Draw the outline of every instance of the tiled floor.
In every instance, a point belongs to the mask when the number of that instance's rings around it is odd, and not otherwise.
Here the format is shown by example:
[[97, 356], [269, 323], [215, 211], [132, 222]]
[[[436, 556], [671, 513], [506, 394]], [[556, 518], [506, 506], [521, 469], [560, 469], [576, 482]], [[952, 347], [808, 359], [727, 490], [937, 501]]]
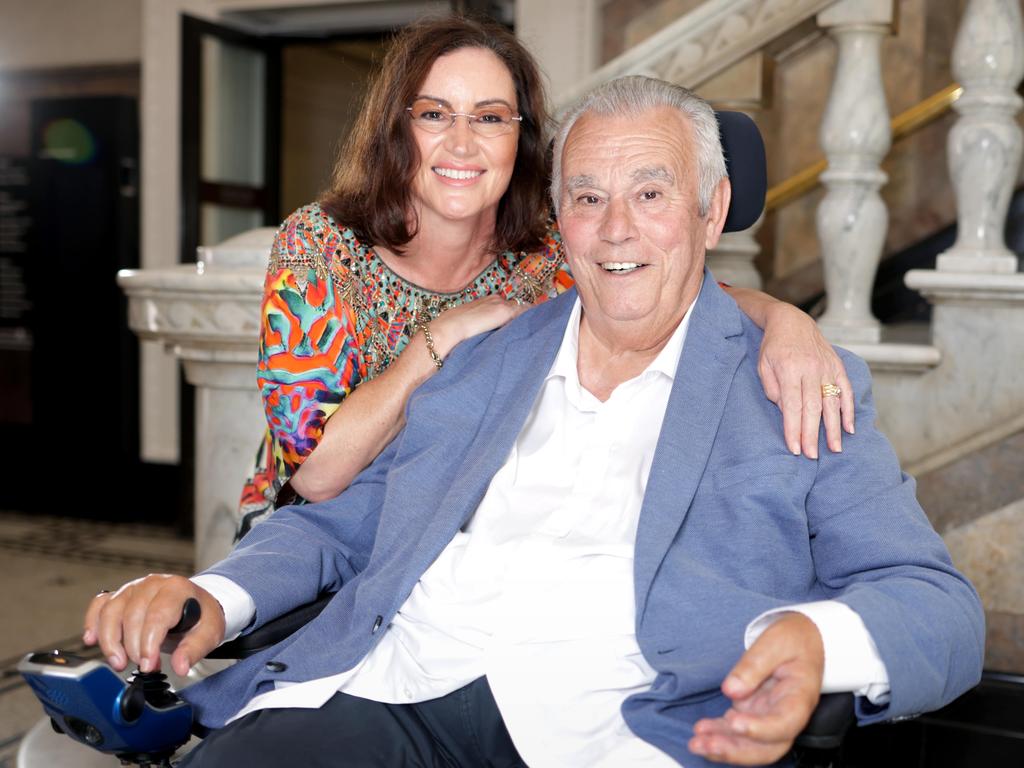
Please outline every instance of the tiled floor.
[[[101, 588], [113, 588], [130, 579], [154, 571], [188, 574], [192, 572], [192, 542], [176, 538], [168, 529], [139, 525], [120, 525], [0, 512], [0, 635], [0, 768], [14, 768], [18, 746], [26, 731], [42, 717], [42, 709], [15, 670], [18, 662], [28, 651], [57, 648], [82, 654], [81, 617], [89, 598]], [[84, 655], [95, 653], [91, 648]]]

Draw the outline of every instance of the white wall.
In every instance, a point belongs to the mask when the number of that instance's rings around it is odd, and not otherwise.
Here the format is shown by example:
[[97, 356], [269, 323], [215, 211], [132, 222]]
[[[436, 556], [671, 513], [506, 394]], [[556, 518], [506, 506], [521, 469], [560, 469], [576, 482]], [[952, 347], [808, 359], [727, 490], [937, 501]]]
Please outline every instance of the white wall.
[[515, 10], [516, 34], [534, 55], [547, 81], [549, 104], [555, 107], [563, 94], [596, 68], [598, 61], [598, 32], [600, 0], [560, 0], [556, 3], [549, 0], [517, 0]]
[[141, 57], [141, 0], [0, 0], [0, 69], [46, 68], [114, 63], [137, 62]]

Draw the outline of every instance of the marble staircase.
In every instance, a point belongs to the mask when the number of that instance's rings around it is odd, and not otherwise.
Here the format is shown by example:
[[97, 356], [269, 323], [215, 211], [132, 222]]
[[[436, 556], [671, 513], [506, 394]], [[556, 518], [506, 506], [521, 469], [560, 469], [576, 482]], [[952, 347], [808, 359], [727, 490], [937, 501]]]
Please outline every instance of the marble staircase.
[[[828, 305], [819, 321], [828, 338], [862, 356], [872, 367], [880, 425], [891, 438], [907, 470], [921, 478], [922, 503], [949, 542], [962, 567], [974, 576], [987, 606], [992, 632], [990, 667], [1024, 673], [1024, 579], [1024, 490], [1015, 477], [1024, 461], [1024, 282], [1019, 257], [1005, 246], [1004, 230], [1010, 199], [1020, 175], [1021, 143], [1019, 86], [1024, 75], [1024, 29], [1018, 0], [965, 0], [952, 52], [949, 78], [964, 86], [948, 136], [946, 157], [956, 202], [957, 240], [937, 258], [935, 268], [911, 270], [904, 280], [932, 304], [931, 323], [911, 340], [899, 340], [903, 328], [886, 328], [871, 314], [871, 291], [886, 239], [890, 210], [879, 192], [889, 179], [882, 167], [891, 145], [881, 43], [897, 24], [901, 4], [891, 0], [834, 0], [826, 3], [797, 0], [710, 0], [686, 4], [685, 14], [561, 92], [559, 110], [591, 84], [623, 74], [651, 74], [689, 86], [719, 105], [734, 105], [758, 115], [770, 91], [771, 59], [781, 46], [822, 45], [827, 37], [836, 48], [835, 66], [819, 132], [820, 148], [828, 163], [815, 221]], [[709, 259], [717, 276], [742, 285], [760, 285], [753, 261], [759, 250], [753, 231], [729, 237]], [[994, 482], [988, 473], [994, 461], [1009, 472], [1006, 481]]]
[[[1024, 459], [1024, 448], [1011, 438], [1024, 431], [1024, 388], [1021, 383], [1024, 343], [1024, 275], [1002, 239], [1010, 196], [1020, 174], [1021, 134], [1016, 118], [1022, 102], [1016, 90], [1024, 74], [1024, 31], [1019, 0], [964, 0], [949, 76], [964, 86], [948, 141], [948, 162], [957, 199], [958, 240], [938, 258], [935, 269], [911, 271], [905, 280], [933, 304], [932, 320], [922, 337], [902, 338], [871, 315], [870, 296], [891, 214], [880, 192], [888, 177], [880, 168], [889, 148], [889, 112], [882, 81], [882, 41], [898, 20], [896, 0], [706, 0], [644, 41], [557, 91], [559, 108], [590, 83], [627, 73], [655, 74], [694, 87], [720, 105], [754, 110], [766, 99], [765, 83], [779, 46], [834, 45], [838, 54], [820, 129], [820, 145], [828, 164], [816, 219], [829, 304], [820, 325], [830, 339], [862, 355], [873, 369], [879, 420], [908, 470], [922, 478], [949, 471], [960, 462], [998, 445]], [[196, 563], [207, 564], [230, 546], [230, 513], [260, 422], [255, 392], [249, 384], [256, 351], [249, 343], [260, 294], [260, 265], [269, 245], [270, 232], [253, 232], [251, 239], [206, 252], [198, 266], [121, 278], [132, 299], [131, 325], [149, 338], [161, 338], [186, 360], [186, 374], [201, 387], [200, 463], [204, 470], [197, 479], [196, 530], [202, 532]], [[519, 0], [516, 24], [553, 80], [564, 68], [557, 58], [573, 43], [557, 35], [548, 48], [529, 31], [562, 28], [552, 18], [591, 5]], [[755, 231], [734, 234], [709, 258], [718, 276], [738, 284], [758, 285]], [[976, 548], [998, 543], [1004, 523], [1022, 529], [1016, 499], [1004, 500], [974, 517], [991, 522], [948, 530]], [[982, 593], [990, 610], [1003, 613], [1006, 604]], [[1024, 562], [1024, 547], [1009, 556], [1016, 569]], [[591, 23], [579, 25], [583, 36], [600, 31]], [[178, 289], [194, 282], [194, 301]], [[1007, 612], [1024, 619], [1024, 604]], [[970, 487], [984, 483], [979, 477], [963, 481]], [[1024, 673], [1024, 657], [1011, 670]]]

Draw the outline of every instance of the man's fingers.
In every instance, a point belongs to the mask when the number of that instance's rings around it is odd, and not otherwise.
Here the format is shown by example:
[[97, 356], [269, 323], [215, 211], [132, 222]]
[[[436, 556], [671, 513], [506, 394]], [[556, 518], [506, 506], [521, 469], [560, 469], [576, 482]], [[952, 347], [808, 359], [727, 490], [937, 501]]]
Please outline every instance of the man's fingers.
[[763, 765], [773, 763], [788, 752], [791, 746], [790, 742], [766, 742], [754, 740], [739, 732], [723, 718], [701, 720], [695, 725], [694, 734], [688, 744], [690, 751], [714, 761], [739, 765]]
[[200, 588], [196, 588], [195, 597], [200, 601], [201, 615], [199, 622], [183, 636], [171, 656], [171, 665], [175, 672], [183, 676], [187, 674], [191, 666], [206, 656], [224, 640], [225, 626], [223, 610], [218, 602], [211, 595]]
[[127, 657], [122, 642], [122, 625], [123, 603], [116, 601], [107, 601], [100, 607], [96, 632], [96, 637], [101, 649], [109, 664], [117, 671], [123, 670], [127, 665]]
[[87, 645], [93, 645], [97, 642], [98, 636], [97, 628], [99, 621], [99, 617], [100, 611], [110, 598], [111, 594], [108, 590], [97, 595], [91, 600], [86, 612], [83, 623], [83, 642]]
[[743, 655], [727, 676], [722, 686], [723, 692], [731, 699], [744, 699], [751, 695], [771, 677], [776, 668], [786, 661], [786, 654], [778, 645], [763, 635]]
[[[786, 680], [778, 685], [770, 692], [765, 694], [763, 705], [750, 708], [746, 711], [734, 708], [727, 712], [724, 719], [729, 723], [734, 731], [752, 740], [765, 743], [792, 742], [806, 724], [817, 699], [816, 692], [810, 689], [800, 681]], [[755, 697], [760, 696], [760, 691]]]
[[139, 664], [142, 671], [147, 672], [159, 668], [161, 647], [170, 629], [180, 621], [184, 604], [190, 595], [183, 595], [180, 589], [172, 589], [160, 591], [150, 603], [146, 612], [145, 623], [140, 632], [140, 651]]
[[741, 657], [723, 682], [722, 691], [733, 700], [742, 699], [752, 695], [776, 673], [789, 677], [793, 668], [784, 666], [793, 661], [801, 671], [806, 668], [806, 674], [816, 692], [820, 687], [824, 655], [820, 633], [812, 621], [800, 613], [789, 612], [782, 614], [770, 625]]

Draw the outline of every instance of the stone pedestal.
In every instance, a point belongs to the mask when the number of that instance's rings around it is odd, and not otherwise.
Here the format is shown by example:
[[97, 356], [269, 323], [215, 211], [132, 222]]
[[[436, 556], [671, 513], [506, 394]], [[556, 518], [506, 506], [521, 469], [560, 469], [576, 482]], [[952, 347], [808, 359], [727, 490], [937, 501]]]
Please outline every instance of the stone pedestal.
[[217, 561], [230, 550], [235, 527], [238, 498], [265, 424], [255, 380], [260, 306], [267, 260], [275, 230], [267, 227], [239, 235], [213, 248], [200, 248], [198, 263], [152, 270], [122, 270], [117, 281], [129, 298], [129, 326], [143, 339], [160, 341], [183, 362], [186, 380], [196, 387], [195, 563], [197, 571]]
[[912, 474], [938, 467], [1024, 427], [1024, 390], [1019, 386], [1024, 349], [1024, 274], [1006, 275], [913, 270], [906, 274], [906, 284], [924, 295], [933, 304], [932, 343], [940, 358], [935, 366], [917, 376], [873, 368], [875, 397], [881, 427], [893, 442], [906, 470]]

